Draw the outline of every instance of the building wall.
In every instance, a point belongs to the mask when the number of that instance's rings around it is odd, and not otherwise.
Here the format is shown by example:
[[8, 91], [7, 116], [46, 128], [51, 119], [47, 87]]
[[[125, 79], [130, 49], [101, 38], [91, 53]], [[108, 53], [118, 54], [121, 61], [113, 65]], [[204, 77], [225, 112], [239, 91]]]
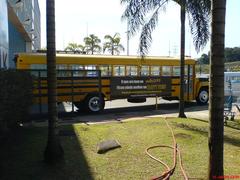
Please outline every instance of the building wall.
[[[12, 60], [15, 54], [21, 52], [31, 52], [40, 49], [41, 45], [40, 41], [41, 37], [40, 15], [40, 11], [39, 7], [38, 0], [8, 0], [8, 8], [9, 24], [8, 22], [9, 30], [9, 57], [10, 67], [14, 69], [14, 64]], [[21, 3], [17, 3], [15, 2], [20, 2]]]
[[9, 67], [8, 56], [8, 45], [9, 47], [8, 40], [8, 25], [7, 2], [6, 0], [0, 0], [0, 68], [7, 68]]
[[26, 47], [26, 43], [27, 43], [24, 39], [21, 33], [19, 32], [18, 31], [13, 24], [9, 21], [9, 35], [10, 33], [9, 40], [9, 65], [11, 68], [15, 68], [15, 64], [13, 60], [16, 53], [21, 52], [25, 52], [27, 51]]
[[33, 17], [34, 21], [33, 22], [33, 26], [35, 31], [33, 44], [33, 48], [34, 50], [38, 50], [41, 49], [41, 22], [40, 17], [41, 17], [39, 5], [38, 0], [32, 0], [33, 8]]

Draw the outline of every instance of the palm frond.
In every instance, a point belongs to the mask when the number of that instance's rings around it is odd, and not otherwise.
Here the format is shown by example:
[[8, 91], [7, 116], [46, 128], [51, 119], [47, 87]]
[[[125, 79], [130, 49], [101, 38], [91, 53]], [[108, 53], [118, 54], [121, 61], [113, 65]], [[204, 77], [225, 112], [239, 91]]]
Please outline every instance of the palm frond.
[[136, 0], [132, 0], [130, 1], [129, 1], [127, 6], [122, 16], [122, 20], [127, 20], [128, 22], [129, 27], [130, 31], [130, 35], [134, 35], [140, 28], [144, 23], [144, 8], [142, 11], [140, 3]]
[[125, 49], [123, 45], [122, 44], [118, 44], [116, 50], [119, 51], [125, 51]]
[[112, 43], [108, 42], [105, 42], [103, 45], [103, 52], [107, 51], [106, 50], [106, 49], [110, 49], [112, 47]]
[[[140, 37], [139, 53], [143, 56], [147, 54], [152, 41], [152, 38], [151, 34], [152, 32], [155, 28], [157, 24], [158, 20], [158, 15], [160, 10], [164, 9], [166, 5], [170, 0], [121, 0], [122, 5], [123, 4], [127, 4], [126, 8], [122, 16], [122, 20], [123, 20], [127, 19], [129, 27], [130, 36], [132, 36], [136, 34], [141, 28], [142, 30]], [[148, 21], [144, 18], [150, 14], [150, 12], [154, 12], [153, 13], [151, 17], [149, 21], [148, 19]]]
[[142, 31], [140, 37], [139, 52], [142, 57], [149, 53], [148, 52], [148, 51], [151, 45], [152, 39], [152, 32], [156, 27], [158, 22], [158, 18], [159, 12], [161, 6], [159, 6], [155, 11], [149, 21], [143, 26]]
[[191, 28], [191, 33], [193, 36], [193, 40], [196, 51], [198, 52], [206, 45], [208, 40], [209, 40], [210, 35], [209, 28], [210, 17], [211, 5], [211, 1], [209, 0], [189, 0], [187, 4], [187, 11], [189, 20], [190, 30]]
[[109, 40], [112, 41], [113, 37], [110, 35], [105, 35], [104, 38], [105, 40]]
[[134, 35], [145, 23], [145, 16], [150, 12], [155, 10], [155, 9], [169, 1], [170, 0], [123, 0], [123, 2], [127, 4], [126, 8], [122, 16], [122, 20], [127, 20], [129, 25], [130, 33], [130, 35]]

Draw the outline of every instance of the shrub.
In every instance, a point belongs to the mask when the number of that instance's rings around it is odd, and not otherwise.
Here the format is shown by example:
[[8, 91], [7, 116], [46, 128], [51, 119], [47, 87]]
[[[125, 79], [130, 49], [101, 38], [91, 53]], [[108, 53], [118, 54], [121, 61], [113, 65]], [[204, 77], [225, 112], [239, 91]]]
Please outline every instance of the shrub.
[[0, 134], [5, 132], [14, 127], [18, 124], [23, 122], [27, 120], [29, 108], [32, 102], [32, 91], [33, 81], [32, 76], [28, 72], [16, 70], [0, 70]]

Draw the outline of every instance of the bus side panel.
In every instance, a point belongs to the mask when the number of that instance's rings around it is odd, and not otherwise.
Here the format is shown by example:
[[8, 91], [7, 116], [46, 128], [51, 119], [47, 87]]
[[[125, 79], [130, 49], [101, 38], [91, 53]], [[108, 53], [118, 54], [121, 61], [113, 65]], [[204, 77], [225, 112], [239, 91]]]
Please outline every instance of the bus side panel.
[[[92, 79], [88, 79], [80, 80], [82, 79], [72, 80], [57, 80], [57, 101], [60, 102], [80, 102], [84, 100], [86, 96], [90, 93], [95, 93], [100, 91], [99, 86], [98, 79], [96, 79], [90, 78]], [[47, 85], [47, 81], [45, 77], [44, 79], [40, 80], [35, 80], [34, 83], [34, 88], [33, 93], [35, 98], [34, 99], [34, 103], [38, 103], [45, 104], [47, 103], [47, 92], [48, 94]], [[109, 79], [105, 79], [100, 82], [102, 82], [101, 87], [101, 92], [104, 96], [106, 100], [110, 100], [110, 96]]]

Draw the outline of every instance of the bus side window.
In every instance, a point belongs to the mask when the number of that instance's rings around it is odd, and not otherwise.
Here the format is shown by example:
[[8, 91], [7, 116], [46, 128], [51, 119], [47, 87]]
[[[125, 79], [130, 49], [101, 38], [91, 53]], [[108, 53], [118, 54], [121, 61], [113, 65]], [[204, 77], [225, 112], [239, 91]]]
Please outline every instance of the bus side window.
[[180, 76], [180, 67], [178, 66], [173, 66], [173, 76]]
[[142, 66], [141, 69], [141, 76], [149, 76], [149, 66]]
[[86, 76], [89, 77], [96, 77], [97, 75], [97, 71], [93, 71], [91, 70], [96, 70], [96, 65], [86, 65], [85, 68], [85, 70], [89, 70], [91, 71], [87, 71]]
[[113, 68], [114, 72], [113, 70], [114, 74], [112, 75], [117, 76], [125, 76], [125, 66], [123, 65], [116, 65], [113, 67], [114, 69]]
[[71, 76], [69, 71], [64, 71], [68, 69], [68, 66], [65, 64], [57, 64], [56, 67], [57, 70], [61, 70], [59, 71], [57, 71], [57, 77], [67, 77]]
[[172, 67], [170, 66], [162, 66], [162, 76], [171, 76], [172, 72], [170, 71], [172, 71]]
[[139, 67], [135, 66], [131, 65], [133, 66], [126, 66], [126, 76], [137, 76], [138, 74], [138, 68]]
[[190, 76], [193, 76], [193, 65], [190, 65]]
[[151, 66], [151, 76], [158, 76], [162, 73], [161, 72], [160, 66]]
[[100, 71], [101, 69], [101, 76], [111, 76], [111, 66], [107, 65], [100, 65], [99, 68]]
[[73, 70], [73, 77], [80, 77], [84, 76], [84, 72], [82, 71], [84, 68], [84, 66], [83, 65], [73, 64], [71, 65], [70, 66], [70, 70]]
[[190, 66], [189, 70], [190, 69], [189, 75], [192, 76], [193, 74], [193, 66], [191, 65], [185, 65], [185, 73], [184, 71], [186, 77], [188, 74], [188, 66]]
[[[31, 74], [34, 76], [39, 77], [39, 73], [40, 75], [40, 77], [47, 77], [47, 70], [46, 72], [47, 68], [47, 65], [45, 64], [31, 64], [30, 67], [31, 70], [40, 70], [38, 71], [31, 71]], [[41, 70], [45, 70], [46, 71], [41, 71]]]

